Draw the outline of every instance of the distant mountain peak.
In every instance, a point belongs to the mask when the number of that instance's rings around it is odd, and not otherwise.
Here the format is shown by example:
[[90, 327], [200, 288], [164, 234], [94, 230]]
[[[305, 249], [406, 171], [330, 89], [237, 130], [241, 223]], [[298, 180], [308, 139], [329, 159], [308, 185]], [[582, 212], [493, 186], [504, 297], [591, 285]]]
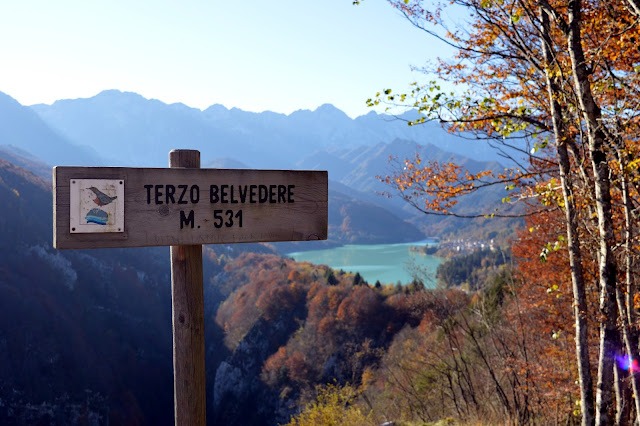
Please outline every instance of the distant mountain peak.
[[337, 118], [341, 119], [345, 118], [351, 121], [351, 119], [341, 110], [332, 104], [326, 103], [319, 106], [314, 110], [306, 109], [299, 109], [293, 112], [289, 115], [290, 117], [309, 116], [319, 116], [324, 117]]
[[347, 118], [351, 120], [343, 111], [331, 104], [326, 103], [319, 106], [314, 112], [320, 114], [337, 118]]
[[251, 167], [244, 163], [233, 158], [226, 157], [222, 158], [215, 158], [211, 160], [204, 163], [203, 168], [228, 169], [250, 169]]
[[343, 112], [340, 110], [332, 104], [328, 103], [325, 103], [316, 108], [315, 112], [333, 112], [338, 111]]
[[375, 117], [379, 115], [376, 111], [372, 110], [371, 110], [366, 114], [364, 114], [359, 117]]
[[[96, 95], [84, 98], [64, 99], [60, 99], [53, 102], [50, 106], [55, 107], [72, 103], [83, 102], [93, 102], [98, 101], [102, 102], [129, 101], [146, 101], [147, 99], [142, 96], [134, 92], [125, 92], [115, 89], [108, 89], [100, 92]], [[42, 104], [35, 104], [30, 107], [44, 107], [50, 105]]]
[[93, 97], [100, 97], [104, 98], [109, 97], [123, 97], [123, 96], [132, 98], [141, 99], [146, 99], [145, 97], [137, 93], [133, 92], [123, 91], [116, 89], [108, 89], [102, 91]]
[[223, 112], [227, 112], [230, 110], [224, 106], [224, 105], [216, 103], [217, 104], [214, 104], [205, 109], [204, 112], [216, 113]]

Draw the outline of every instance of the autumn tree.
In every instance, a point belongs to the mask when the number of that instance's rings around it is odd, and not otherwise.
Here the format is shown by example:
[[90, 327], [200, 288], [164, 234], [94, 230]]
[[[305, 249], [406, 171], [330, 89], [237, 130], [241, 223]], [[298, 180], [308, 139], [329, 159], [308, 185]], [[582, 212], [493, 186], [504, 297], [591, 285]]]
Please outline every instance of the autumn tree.
[[376, 424], [370, 421], [370, 417], [366, 411], [357, 406], [353, 405], [358, 394], [359, 390], [348, 384], [343, 386], [332, 384], [324, 386], [318, 386], [316, 400], [305, 407], [302, 412], [292, 418], [287, 426], [341, 425], [360, 426]]
[[[639, 53], [636, 49], [639, 27], [633, 15], [638, 13], [637, 1], [591, 1], [459, 0], [427, 6], [421, 1], [389, 1], [403, 13], [412, 24], [458, 49], [453, 61], [440, 61], [429, 71], [468, 90], [460, 94], [443, 92], [436, 81], [423, 86], [415, 84], [409, 93], [396, 94], [387, 88], [368, 101], [371, 106], [382, 103], [401, 104], [417, 109], [423, 116], [409, 123], [413, 126], [435, 118], [451, 130], [472, 134], [511, 156], [517, 165], [507, 172], [469, 174], [454, 164], [424, 163], [420, 157], [403, 161], [396, 173], [383, 179], [398, 190], [401, 196], [424, 212], [432, 214], [456, 214], [454, 207], [459, 198], [487, 185], [503, 185], [515, 194], [505, 199], [529, 201], [531, 214], [548, 209], [562, 209], [565, 214], [564, 236], [570, 264], [576, 332], [576, 356], [579, 373], [583, 424], [608, 424], [613, 411], [614, 356], [618, 334], [623, 334], [628, 358], [637, 358], [637, 338], [631, 330], [635, 316], [633, 305], [634, 277], [630, 267], [635, 257], [634, 224], [628, 220], [638, 199], [637, 190], [631, 183], [638, 175], [632, 159], [637, 152], [637, 106]], [[587, 299], [584, 264], [592, 259], [596, 262], [600, 304], [596, 397], [594, 398], [588, 345]], [[595, 218], [581, 222], [592, 232], [594, 245], [584, 246], [579, 238], [580, 217]], [[468, 17], [464, 25], [454, 28], [443, 10], [462, 11]], [[614, 248], [622, 240], [625, 248], [624, 262], [614, 256]], [[618, 279], [619, 263], [627, 273], [623, 285]], [[634, 388], [638, 389], [636, 373], [630, 375]], [[636, 415], [640, 415], [640, 403], [636, 397]], [[624, 237], [616, 232], [617, 226], [625, 230]], [[530, 153], [525, 161], [519, 154]]]

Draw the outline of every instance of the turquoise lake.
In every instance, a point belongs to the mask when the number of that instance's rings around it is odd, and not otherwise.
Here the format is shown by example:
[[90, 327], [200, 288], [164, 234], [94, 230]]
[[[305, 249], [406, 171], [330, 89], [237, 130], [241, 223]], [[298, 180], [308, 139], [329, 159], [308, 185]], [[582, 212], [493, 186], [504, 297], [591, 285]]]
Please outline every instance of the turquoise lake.
[[297, 261], [306, 261], [316, 264], [322, 264], [327, 265], [334, 269], [352, 272], [359, 272], [366, 281], [373, 285], [378, 280], [384, 284], [394, 284], [399, 281], [403, 284], [409, 284], [414, 278], [414, 271], [419, 270], [426, 287], [435, 287], [434, 275], [437, 267], [444, 259], [428, 255], [424, 255], [411, 251], [410, 247], [436, 244], [435, 240], [425, 240], [419, 242], [391, 244], [363, 245], [350, 245], [329, 249], [290, 253], [286, 255]]

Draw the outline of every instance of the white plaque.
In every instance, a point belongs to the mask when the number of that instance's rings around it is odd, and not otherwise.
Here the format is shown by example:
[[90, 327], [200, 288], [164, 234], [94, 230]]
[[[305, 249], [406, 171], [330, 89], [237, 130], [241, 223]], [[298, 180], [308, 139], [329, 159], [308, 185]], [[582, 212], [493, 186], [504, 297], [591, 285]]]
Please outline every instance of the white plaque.
[[71, 178], [70, 183], [70, 233], [99, 233], [124, 232], [124, 179], [75, 179]]

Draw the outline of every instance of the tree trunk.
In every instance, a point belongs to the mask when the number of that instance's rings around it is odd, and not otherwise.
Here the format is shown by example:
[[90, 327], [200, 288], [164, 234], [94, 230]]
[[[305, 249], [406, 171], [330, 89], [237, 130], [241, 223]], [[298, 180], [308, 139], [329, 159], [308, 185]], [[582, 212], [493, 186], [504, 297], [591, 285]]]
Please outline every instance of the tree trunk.
[[613, 422], [609, 415], [613, 408], [612, 387], [617, 313], [616, 290], [616, 266], [612, 248], [615, 243], [613, 229], [609, 173], [610, 172], [605, 148], [605, 135], [601, 127], [601, 112], [593, 97], [581, 39], [581, 0], [570, 0], [568, 10], [568, 48], [571, 61], [575, 88], [587, 131], [589, 149], [594, 176], [594, 184], [599, 235], [599, 254], [600, 314], [600, 340], [596, 403], [596, 425], [605, 425]]
[[583, 426], [592, 425], [594, 420], [593, 394], [591, 368], [588, 346], [587, 304], [580, 242], [578, 236], [578, 222], [573, 193], [570, 159], [568, 153], [564, 122], [562, 116], [561, 107], [557, 101], [560, 90], [557, 81], [550, 76], [549, 69], [552, 63], [552, 57], [549, 18], [546, 12], [541, 9], [540, 12], [542, 25], [541, 29], [543, 53], [545, 64], [545, 73], [557, 152], [561, 186], [563, 195], [569, 258], [570, 264], [573, 293], [573, 305], [576, 333], [575, 339], [581, 399], [582, 419]]
[[[626, 293], [618, 286], [616, 292], [619, 314], [621, 319], [624, 342], [627, 354], [632, 360], [638, 360], [638, 342], [637, 335], [632, 328], [635, 323], [635, 309], [633, 305], [633, 300], [635, 292], [635, 284], [633, 276], [633, 264], [632, 260], [633, 252], [632, 244], [633, 236], [633, 229], [631, 200], [629, 192], [629, 184], [625, 168], [628, 163], [623, 144], [617, 143], [616, 148], [620, 170], [620, 182], [625, 218], [625, 241], [624, 245], [625, 253], [625, 279]], [[634, 395], [639, 395], [640, 389], [640, 378], [637, 372], [633, 368], [629, 368], [629, 375]], [[636, 397], [635, 399], [636, 417], [636, 423], [640, 425], [640, 398]]]
[[[615, 424], [619, 426], [629, 425], [630, 424], [633, 394], [628, 380], [627, 380], [630, 375], [617, 361], [614, 365], [614, 381], [616, 400], [616, 411]], [[620, 333], [617, 333], [616, 340], [616, 345], [618, 349], [616, 357], [620, 357], [624, 355], [624, 345], [621, 338]]]

